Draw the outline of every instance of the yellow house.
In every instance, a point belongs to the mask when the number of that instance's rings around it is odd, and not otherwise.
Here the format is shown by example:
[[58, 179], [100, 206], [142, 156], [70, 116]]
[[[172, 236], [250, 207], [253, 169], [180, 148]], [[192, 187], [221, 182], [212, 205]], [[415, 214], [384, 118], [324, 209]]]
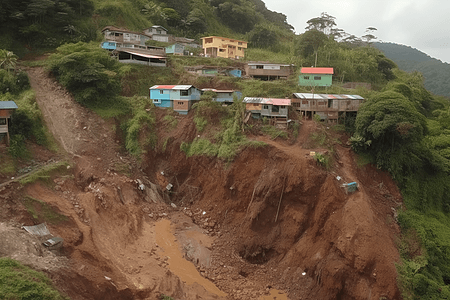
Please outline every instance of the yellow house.
[[239, 59], [244, 57], [244, 51], [247, 47], [247, 42], [238, 40], [221, 37], [214, 36], [205, 37], [201, 38], [202, 44], [203, 52], [205, 56], [214, 57], [218, 57]]

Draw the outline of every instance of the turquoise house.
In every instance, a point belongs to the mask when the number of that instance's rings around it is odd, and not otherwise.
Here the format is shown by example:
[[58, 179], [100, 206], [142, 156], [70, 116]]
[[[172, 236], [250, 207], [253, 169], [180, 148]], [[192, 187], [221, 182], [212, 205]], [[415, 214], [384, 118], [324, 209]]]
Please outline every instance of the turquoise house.
[[166, 54], [180, 55], [184, 55], [185, 46], [176, 43], [166, 47], [165, 50]]
[[199, 101], [201, 95], [201, 91], [195, 87], [191, 85], [155, 85], [150, 88], [150, 98], [155, 106], [163, 108], [173, 108], [177, 112], [181, 114], [187, 114], [191, 108], [193, 104]]
[[305, 67], [301, 69], [301, 73], [299, 76], [299, 86], [322, 87], [328, 87], [332, 85], [332, 76], [334, 72], [333, 68], [323, 68], [309, 67]]

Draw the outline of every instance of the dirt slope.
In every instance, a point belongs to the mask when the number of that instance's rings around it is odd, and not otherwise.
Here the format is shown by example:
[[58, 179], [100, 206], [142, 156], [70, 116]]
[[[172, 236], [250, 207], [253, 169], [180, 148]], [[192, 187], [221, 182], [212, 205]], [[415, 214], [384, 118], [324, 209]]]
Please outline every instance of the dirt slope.
[[[170, 140], [164, 152], [150, 152], [140, 166], [121, 151], [109, 124], [75, 103], [70, 95], [40, 68], [29, 68], [28, 73], [39, 105], [50, 129], [74, 162], [74, 177], [56, 178], [50, 187], [36, 183], [21, 190], [13, 183], [0, 190], [1, 215], [0, 222], [32, 224], [40, 222], [31, 218], [19, 201], [26, 196], [46, 202], [62, 214], [69, 217], [66, 221], [48, 225], [52, 233], [65, 239], [63, 254], [68, 260], [47, 271], [59, 288], [73, 299], [157, 299], [162, 293], [178, 299], [259, 299], [265, 295], [271, 299], [285, 299], [286, 295], [267, 296], [272, 288], [285, 291], [291, 299], [399, 299], [395, 266], [398, 256], [394, 243], [398, 230], [393, 209], [402, 203], [400, 195], [389, 176], [369, 166], [357, 168], [351, 149], [336, 144], [336, 162], [330, 172], [319, 166], [309, 155], [310, 151], [324, 151], [309, 147], [310, 134], [318, 130], [315, 123], [305, 121], [295, 144], [255, 137], [268, 143], [267, 147], [245, 150], [230, 164], [206, 157], [186, 158], [178, 146], [183, 140], [191, 140], [198, 134], [190, 116], [179, 116], [178, 128], [171, 131], [164, 126], [162, 110], [158, 112], [161, 126], [158, 131], [160, 141]], [[339, 186], [344, 182], [357, 181], [360, 187], [356, 193], [348, 194]], [[168, 182], [174, 185], [173, 194], [162, 193]], [[139, 190], [134, 179], [140, 179], [145, 185], [145, 191]], [[29, 263], [39, 269], [46, 270], [45, 264]]]

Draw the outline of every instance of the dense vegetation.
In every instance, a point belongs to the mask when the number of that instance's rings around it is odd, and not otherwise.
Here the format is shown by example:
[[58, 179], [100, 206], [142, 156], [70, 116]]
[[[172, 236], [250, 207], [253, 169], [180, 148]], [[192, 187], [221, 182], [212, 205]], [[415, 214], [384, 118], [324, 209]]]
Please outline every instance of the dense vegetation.
[[[450, 298], [450, 177], [450, 108], [448, 99], [436, 96], [427, 91], [423, 75], [417, 72], [407, 73], [399, 70], [394, 62], [371, 45], [375, 28], [368, 28], [368, 34], [359, 38], [336, 27], [335, 18], [325, 13], [308, 21], [306, 31], [298, 36], [294, 34], [284, 15], [268, 10], [261, 0], [168, 0], [64, 1], [32, 0], [19, 3], [8, 0], [0, 3], [0, 24], [7, 29], [0, 34], [0, 44], [8, 51], [0, 51], [0, 100], [14, 100], [19, 106], [14, 123], [10, 154], [23, 157], [23, 144], [28, 140], [43, 144], [48, 144], [40, 113], [34, 101], [33, 92], [29, 90], [27, 76], [16, 67], [17, 57], [9, 51], [17, 49], [20, 55], [34, 48], [52, 48], [55, 52], [46, 63], [47, 67], [80, 103], [95, 110], [102, 116], [118, 118], [126, 149], [138, 158], [157, 145], [155, 108], [148, 98], [148, 88], [155, 84], [192, 84], [199, 87], [225, 86], [241, 90], [244, 96], [290, 97], [293, 92], [309, 92], [313, 87], [298, 87], [296, 75], [287, 80], [264, 81], [218, 76], [214, 78], [194, 77], [187, 73], [183, 67], [195, 65], [240, 66], [242, 61], [194, 57], [169, 57], [169, 67], [163, 68], [118, 64], [99, 48], [97, 43], [85, 43], [98, 37], [102, 26], [113, 25], [139, 31], [151, 25], [164, 25], [172, 34], [194, 38], [209, 35], [221, 35], [250, 41], [245, 60], [266, 61], [294, 64], [297, 76], [301, 66], [333, 67], [335, 72], [333, 86], [329, 88], [315, 88], [315, 92], [361, 94], [366, 100], [355, 120], [347, 120], [346, 128], [351, 132], [353, 149], [382, 169], [389, 171], [398, 183], [403, 194], [405, 206], [400, 212], [398, 220], [402, 228], [402, 237], [398, 245], [403, 260], [398, 267], [404, 299], [435, 299]], [[242, 147], [251, 146], [242, 131], [243, 106], [238, 98], [231, 107], [225, 108], [205, 98], [193, 110], [196, 128], [201, 137], [182, 144], [181, 149], [188, 155], [208, 155], [231, 161]], [[372, 84], [373, 90], [360, 89], [353, 91], [342, 89], [342, 84], [349, 81], [366, 82]], [[169, 110], [164, 119], [169, 129], [177, 126], [177, 120]], [[448, 83], [448, 75], [444, 81], [434, 80], [442, 86]], [[263, 126], [268, 135], [274, 134]], [[164, 141], [162, 152], [169, 142]]]
[[406, 46], [393, 43], [380, 43], [378, 42], [373, 45], [383, 51], [385, 55], [396, 63], [400, 69], [409, 72], [418, 71], [423, 73], [425, 79], [424, 83], [426, 88], [435, 94], [450, 97], [450, 65], [439, 60], [431, 57], [424, 53], [416, 49]]

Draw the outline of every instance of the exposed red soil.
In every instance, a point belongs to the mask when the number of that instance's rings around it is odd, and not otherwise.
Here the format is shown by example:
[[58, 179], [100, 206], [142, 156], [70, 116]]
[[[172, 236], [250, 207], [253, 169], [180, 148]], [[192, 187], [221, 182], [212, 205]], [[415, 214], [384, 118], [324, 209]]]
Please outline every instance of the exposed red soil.
[[[273, 288], [285, 291], [291, 299], [400, 299], [396, 278], [395, 264], [400, 259], [395, 244], [399, 231], [394, 210], [402, 203], [401, 196], [391, 177], [371, 166], [357, 167], [354, 153], [346, 144], [345, 135], [327, 131], [342, 143], [334, 145], [334, 161], [329, 171], [318, 165], [308, 153], [329, 151], [322, 146], [311, 148], [310, 137], [312, 133], [327, 129], [311, 121], [302, 123], [299, 135], [294, 143], [256, 135], [251, 138], [267, 142], [265, 147], [244, 149], [231, 164], [209, 157], [187, 157], [180, 150], [180, 142], [193, 140], [198, 134], [191, 116], [177, 116], [178, 124], [174, 130], [164, 125], [164, 111], [157, 110], [159, 150], [150, 150], [140, 165], [121, 151], [110, 123], [102, 120], [73, 101], [72, 97], [40, 68], [28, 69], [31, 83], [48, 126], [73, 163], [73, 177], [56, 178], [49, 186], [37, 183], [21, 189], [16, 182], [0, 189], [0, 222], [32, 224], [37, 221], [32, 219], [19, 200], [26, 196], [44, 201], [69, 218], [65, 222], [48, 225], [53, 234], [64, 238], [63, 255], [69, 259], [59, 268], [46, 270], [60, 290], [73, 299], [157, 299], [162, 293], [177, 299], [259, 299]], [[200, 275], [215, 284], [226, 296], [220, 296], [198, 283], [188, 284], [173, 271], [173, 259], [165, 254], [168, 246], [158, 245], [158, 221], [171, 220], [171, 228], [186, 259], [194, 263]], [[359, 184], [358, 192], [347, 194], [341, 184], [354, 181]], [[147, 188], [140, 192], [134, 179], [140, 179]], [[163, 192], [168, 183], [174, 184], [172, 193]], [[36, 268], [44, 270], [46, 265], [30, 263]], [[168, 141], [164, 151], [162, 144]]]

